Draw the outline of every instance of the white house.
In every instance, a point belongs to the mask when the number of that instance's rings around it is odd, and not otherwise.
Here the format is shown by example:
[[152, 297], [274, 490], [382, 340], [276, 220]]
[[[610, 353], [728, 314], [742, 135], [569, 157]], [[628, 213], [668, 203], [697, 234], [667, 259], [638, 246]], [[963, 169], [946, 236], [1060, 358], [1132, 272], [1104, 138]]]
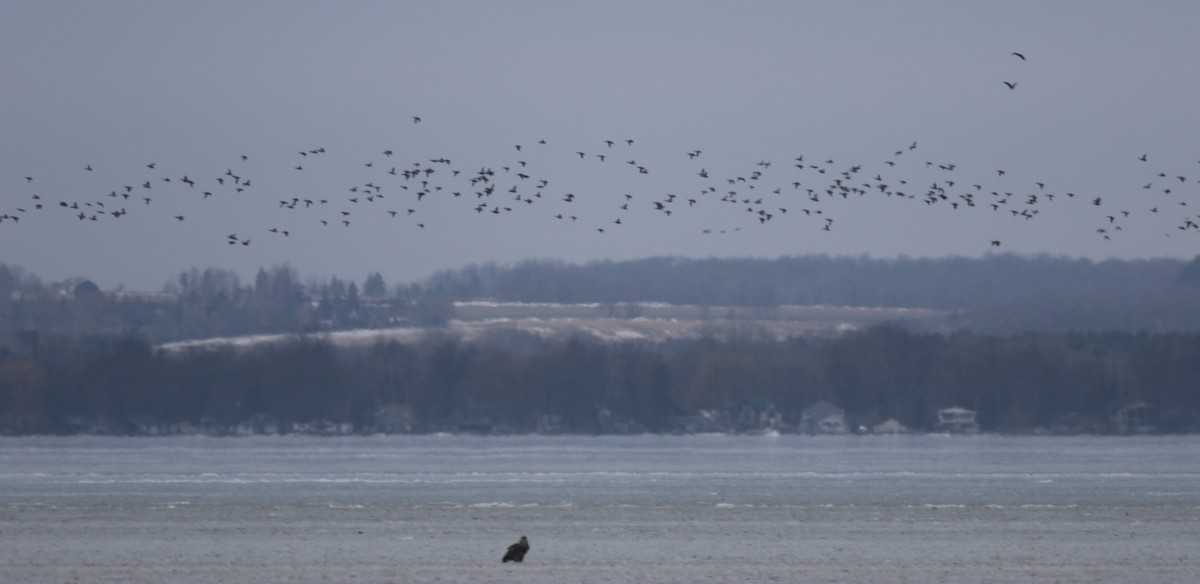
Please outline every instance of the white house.
[[956, 434], [974, 434], [979, 432], [979, 428], [976, 420], [977, 411], [955, 406], [937, 410], [937, 418], [936, 431]]
[[845, 411], [824, 399], [809, 406], [803, 410], [799, 426], [799, 431], [810, 434], [844, 434], [848, 432], [848, 428], [845, 418]]

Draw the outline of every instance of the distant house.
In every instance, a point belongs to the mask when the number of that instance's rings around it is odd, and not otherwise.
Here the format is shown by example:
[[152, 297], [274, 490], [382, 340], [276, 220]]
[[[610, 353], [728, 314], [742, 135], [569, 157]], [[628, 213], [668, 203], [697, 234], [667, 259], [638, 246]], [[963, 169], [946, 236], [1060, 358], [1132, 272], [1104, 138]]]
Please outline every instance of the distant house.
[[1112, 418], [1117, 432], [1121, 434], [1141, 434], [1154, 432], [1155, 428], [1152, 423], [1153, 408], [1144, 401], [1139, 400], [1128, 404], [1118, 410]]
[[392, 403], [383, 405], [376, 411], [374, 420], [376, 431], [384, 433], [410, 433], [415, 431], [417, 424], [416, 417], [412, 407], [407, 404]]
[[278, 419], [266, 413], [257, 413], [241, 423], [235, 428], [235, 432], [240, 435], [275, 435], [280, 433], [280, 423]]
[[821, 400], [809, 406], [802, 411], [801, 418], [798, 428], [800, 432], [811, 434], [844, 434], [848, 432], [848, 428], [845, 418], [845, 411], [827, 401]]
[[773, 430], [778, 430], [782, 425], [782, 417], [771, 401], [760, 399], [729, 400], [726, 405], [724, 415], [730, 430], [738, 432], [755, 432]]
[[893, 418], [889, 418], [883, 422], [876, 425], [870, 430], [872, 434], [887, 435], [906, 434], [910, 432], [909, 428], [900, 422]]
[[954, 434], [974, 434], [980, 432], [976, 419], [977, 411], [955, 406], [937, 410], [936, 431]]
[[560, 434], [565, 432], [566, 424], [562, 416], [557, 414], [544, 413], [539, 418], [536, 424], [536, 432], [540, 434]]

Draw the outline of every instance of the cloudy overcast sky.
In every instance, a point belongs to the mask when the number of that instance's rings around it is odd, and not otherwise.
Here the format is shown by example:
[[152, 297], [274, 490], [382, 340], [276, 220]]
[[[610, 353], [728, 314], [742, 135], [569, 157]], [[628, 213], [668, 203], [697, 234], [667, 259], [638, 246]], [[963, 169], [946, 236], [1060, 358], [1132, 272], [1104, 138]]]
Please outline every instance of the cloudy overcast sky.
[[376, 270], [391, 284], [471, 263], [553, 257], [572, 262], [668, 255], [734, 257], [809, 254], [932, 257], [1011, 252], [1093, 258], [1193, 257], [1200, 247], [1200, 114], [1200, 75], [1200, 2], [1170, 2], [55, 2], [12, 0], [0, 6], [0, 260], [52, 281], [81, 275], [108, 287], [155, 290], [189, 267], [233, 269], [249, 279], [258, 268], [287, 263], [306, 276], [361, 279]]

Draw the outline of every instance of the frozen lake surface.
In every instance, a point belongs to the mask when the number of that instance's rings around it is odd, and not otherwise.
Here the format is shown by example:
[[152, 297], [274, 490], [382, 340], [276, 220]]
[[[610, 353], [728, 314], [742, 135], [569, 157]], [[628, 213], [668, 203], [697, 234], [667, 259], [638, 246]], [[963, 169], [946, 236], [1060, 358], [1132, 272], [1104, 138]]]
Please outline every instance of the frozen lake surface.
[[[1098, 438], [896, 436], [892, 437], [719, 436], [551, 437], [383, 436], [347, 438], [283, 437], [235, 438], [0, 438], [0, 582], [403, 582], [922, 582], [1198, 582], [1200, 574], [1200, 437]], [[499, 563], [505, 548], [525, 534], [533, 547], [522, 565]]]

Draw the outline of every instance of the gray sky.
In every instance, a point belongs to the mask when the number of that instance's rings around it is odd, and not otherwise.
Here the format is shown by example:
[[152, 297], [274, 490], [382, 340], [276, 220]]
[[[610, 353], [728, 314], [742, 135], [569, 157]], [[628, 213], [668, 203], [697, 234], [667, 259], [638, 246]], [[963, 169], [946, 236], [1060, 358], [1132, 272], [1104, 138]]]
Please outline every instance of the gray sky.
[[[548, 258], [578, 261], [663, 255], [757, 257], [809, 254], [933, 257], [1009, 252], [1103, 258], [1192, 257], [1200, 251], [1200, 171], [1199, 3], [1193, 2], [248, 2], [13, 2], [0, 4], [0, 217], [0, 250], [0, 262], [19, 265], [49, 281], [82, 275], [110, 288], [157, 289], [188, 267], [235, 269], [248, 280], [258, 267], [289, 263], [302, 274], [360, 280], [375, 270], [393, 284], [474, 262]], [[469, 182], [481, 168], [491, 168], [490, 183]], [[402, 172], [428, 169], [434, 174], [406, 180]]]

